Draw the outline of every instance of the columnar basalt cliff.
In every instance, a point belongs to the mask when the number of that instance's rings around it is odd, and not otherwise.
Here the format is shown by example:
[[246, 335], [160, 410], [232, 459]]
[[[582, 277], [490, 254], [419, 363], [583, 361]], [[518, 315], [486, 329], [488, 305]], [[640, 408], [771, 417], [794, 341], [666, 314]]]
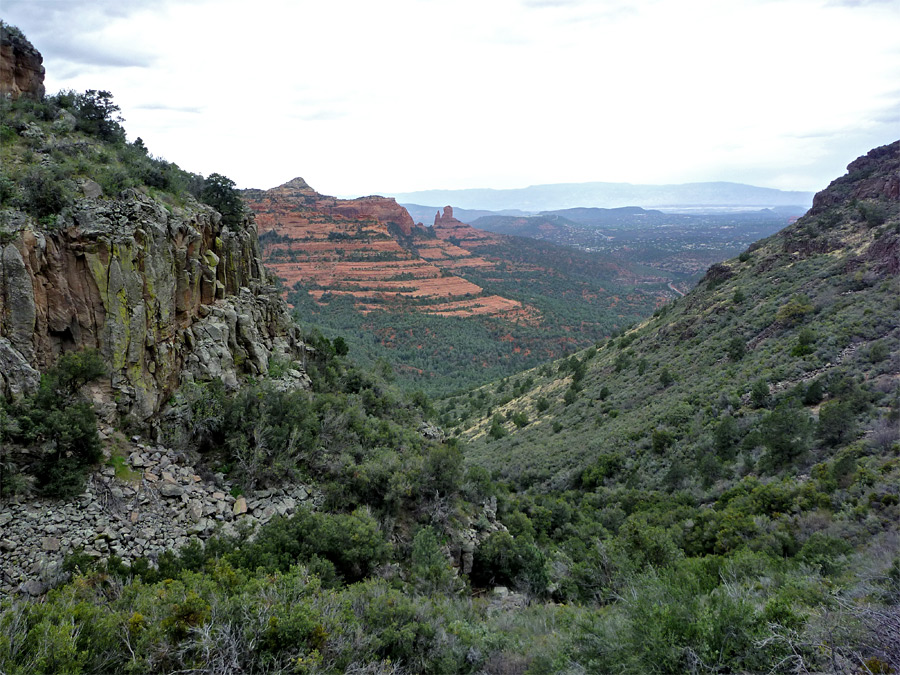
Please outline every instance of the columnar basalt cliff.
[[41, 55], [25, 37], [14, 28], [0, 23], [0, 95], [15, 97], [24, 96], [39, 99], [43, 97], [45, 92], [43, 59]]
[[303, 348], [284, 304], [262, 267], [255, 225], [249, 217], [237, 228], [225, 227], [218, 212], [196, 202], [168, 211], [163, 204], [136, 190], [126, 190], [117, 200], [82, 198], [60, 216], [52, 229], [35, 227], [34, 221], [21, 214], [7, 212], [0, 266], [0, 384], [3, 394], [17, 396], [36, 386], [37, 372], [52, 365], [61, 352], [87, 348], [99, 350], [110, 369], [109, 387], [94, 393], [109, 415], [115, 402], [116, 412], [143, 421], [157, 413], [181, 382], [221, 377], [228, 385], [236, 385], [241, 374], [266, 375], [270, 358], [300, 359]]

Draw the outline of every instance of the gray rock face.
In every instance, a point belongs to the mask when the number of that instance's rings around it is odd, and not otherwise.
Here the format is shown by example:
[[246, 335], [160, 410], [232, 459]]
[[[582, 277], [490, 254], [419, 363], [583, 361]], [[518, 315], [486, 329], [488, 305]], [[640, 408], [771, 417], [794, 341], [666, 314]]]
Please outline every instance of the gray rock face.
[[[102, 200], [91, 182], [84, 183], [84, 197], [59, 217], [56, 229], [41, 232], [31, 220], [16, 212], [5, 212], [7, 233], [13, 240], [0, 250], [0, 345], [1, 384], [5, 395], [19, 395], [36, 387], [34, 372], [52, 366], [61, 352], [83, 348], [98, 349], [111, 368], [109, 385], [99, 394], [116, 413], [142, 421], [157, 413], [181, 382], [220, 378], [235, 387], [242, 375], [265, 376], [270, 358], [302, 363], [305, 348], [283, 302], [262, 267], [255, 225], [248, 219], [235, 229], [224, 226], [218, 213], [198, 203], [169, 211], [163, 204], [135, 190], [126, 190], [118, 200]], [[291, 386], [303, 386], [309, 381], [298, 364]]]
[[0, 397], [17, 399], [29, 392], [36, 390], [40, 381], [40, 373], [32, 367], [21, 353], [15, 349], [9, 340], [5, 338], [0, 338]]
[[32, 336], [34, 332], [36, 317], [35, 299], [31, 279], [22, 256], [16, 247], [11, 242], [3, 250], [0, 259], [0, 282], [2, 286], [9, 318], [6, 323], [8, 327], [6, 333], [12, 346], [27, 357], [33, 357], [34, 351]]

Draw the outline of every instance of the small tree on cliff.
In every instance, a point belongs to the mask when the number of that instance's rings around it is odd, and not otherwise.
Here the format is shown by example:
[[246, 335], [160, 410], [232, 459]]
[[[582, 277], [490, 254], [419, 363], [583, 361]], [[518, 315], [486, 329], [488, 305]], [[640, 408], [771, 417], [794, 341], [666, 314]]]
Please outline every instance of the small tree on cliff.
[[81, 397], [80, 390], [83, 385], [104, 375], [107, 370], [98, 352], [86, 351], [62, 355], [55, 367], [42, 376], [38, 391], [15, 405], [12, 411], [16, 429], [12, 439], [21, 445], [40, 450], [28, 470], [35, 478], [38, 491], [47, 497], [71, 497], [82, 492], [86, 475], [91, 465], [99, 461], [102, 455], [95, 414], [91, 403]]
[[115, 142], [124, 141], [126, 133], [121, 125], [123, 119], [119, 114], [121, 108], [112, 101], [113, 95], [108, 91], [88, 90], [81, 94], [76, 95], [74, 99], [74, 113], [78, 129], [107, 141]]
[[236, 226], [240, 224], [243, 216], [244, 205], [236, 189], [234, 182], [225, 176], [214, 172], [204, 182], [200, 195], [201, 201], [217, 210], [222, 216], [223, 222], [229, 226]]

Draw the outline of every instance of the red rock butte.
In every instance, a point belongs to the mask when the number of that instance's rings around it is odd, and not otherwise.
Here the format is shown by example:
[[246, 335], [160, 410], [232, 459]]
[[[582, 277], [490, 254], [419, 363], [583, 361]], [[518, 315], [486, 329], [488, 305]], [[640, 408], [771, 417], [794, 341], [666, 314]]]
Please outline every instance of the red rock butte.
[[464, 269], [494, 270], [498, 263], [472, 253], [472, 249], [497, 242], [501, 236], [476, 229], [455, 219], [449, 205], [436, 215], [434, 227], [414, 223], [408, 212], [392, 198], [370, 196], [347, 200], [318, 194], [304, 179], [297, 177], [275, 189], [242, 191], [244, 200], [255, 213], [265, 262], [290, 289], [299, 283], [317, 300], [327, 293], [352, 297], [362, 312], [387, 307], [407, 299], [417, 301], [410, 306], [417, 311], [444, 316], [495, 315], [512, 320], [535, 320], [538, 312], [516, 300], [484, 293], [481, 287], [460, 275]]

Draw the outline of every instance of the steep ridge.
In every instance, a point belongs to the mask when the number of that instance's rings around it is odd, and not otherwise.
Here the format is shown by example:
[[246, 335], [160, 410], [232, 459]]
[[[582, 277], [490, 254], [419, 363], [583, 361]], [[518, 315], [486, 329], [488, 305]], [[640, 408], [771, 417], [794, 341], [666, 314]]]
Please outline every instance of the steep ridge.
[[[505, 394], [503, 385], [486, 386], [479, 395], [483, 412], [473, 417], [463, 400], [449, 399], [443, 410], [442, 422], [470, 441], [469, 459], [524, 485], [580, 485], [584, 474], [604, 458], [615, 457], [615, 476], [640, 475], [661, 487], [667, 479], [681, 486], [732, 476], [740, 462], [752, 467], [765, 460], [767, 447], [758, 434], [768, 407], [796, 402], [814, 382], [836, 406], [846, 399], [846, 388], [861, 387], [873, 405], [848, 422], [847, 443], [865, 433], [868, 438], [897, 423], [887, 421], [889, 406], [895, 406], [900, 372], [898, 361], [898, 222], [900, 218], [900, 143], [875, 149], [849, 165], [847, 174], [816, 195], [814, 206], [807, 215], [775, 235], [753, 245], [739, 257], [711, 267], [697, 288], [617, 339], [603, 342], [571, 362], [532, 371], [511, 382], [518, 395]], [[733, 418], [748, 439], [742, 449], [716, 457], [713, 432], [724, 417]], [[810, 462], [833, 454], [828, 444], [810, 440], [812, 449], [803, 461]], [[820, 421], [819, 402], [800, 405], [797, 420]], [[509, 422], [519, 412], [532, 421], [525, 426]], [[677, 480], [669, 473], [673, 465], [680, 468]]]
[[[516, 300], [483, 293], [481, 287], [452, 272], [463, 268], [492, 269], [497, 265], [445, 240], [451, 237], [414, 223], [406, 210], [393, 200], [375, 196], [344, 200], [318, 194], [300, 177], [271, 190], [245, 190], [242, 195], [250, 208], [255, 212], [261, 233], [265, 261], [290, 288], [300, 281], [318, 301], [325, 294], [351, 296], [364, 312], [394, 301], [415, 300], [414, 310], [443, 316], [498, 315], [510, 320], [534, 314]], [[484, 240], [492, 240], [485, 232]]]

